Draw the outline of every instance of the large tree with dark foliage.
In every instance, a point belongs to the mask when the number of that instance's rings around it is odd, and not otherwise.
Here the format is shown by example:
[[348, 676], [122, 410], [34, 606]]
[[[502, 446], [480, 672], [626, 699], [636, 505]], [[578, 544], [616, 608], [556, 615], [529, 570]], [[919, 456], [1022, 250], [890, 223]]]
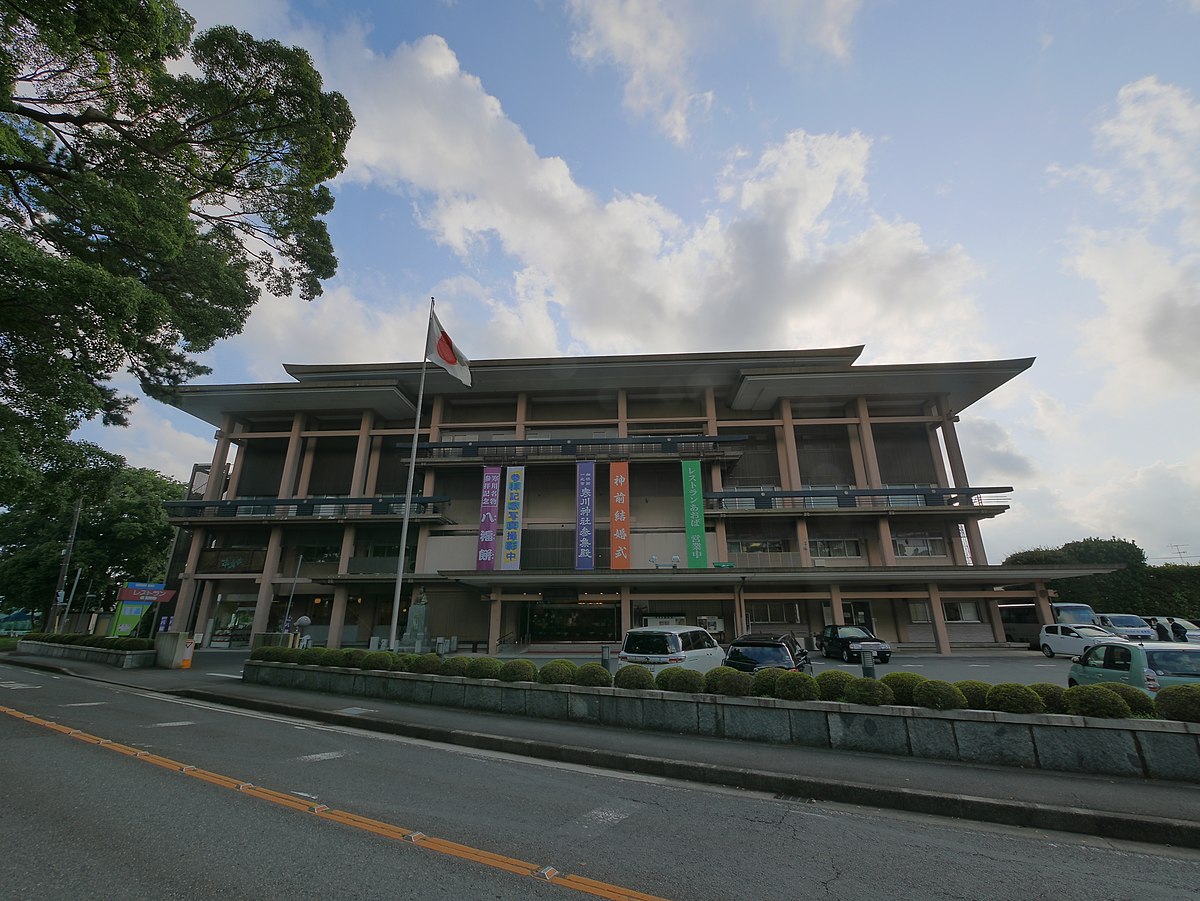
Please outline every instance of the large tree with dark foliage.
[[29, 458], [41, 440], [66, 437], [82, 420], [99, 416], [108, 424], [124, 424], [132, 399], [113, 386], [114, 377], [128, 371], [148, 396], [164, 399], [181, 383], [208, 371], [193, 358], [220, 339], [240, 332], [261, 291], [312, 299], [337, 266], [324, 220], [334, 201], [324, 183], [341, 171], [354, 117], [341, 94], [322, 91], [322, 81], [306, 51], [222, 27], [193, 36], [194, 20], [169, 0], [0, 0], [0, 355], [0, 430], [9, 434], [0, 451], [0, 469], [45, 465]]

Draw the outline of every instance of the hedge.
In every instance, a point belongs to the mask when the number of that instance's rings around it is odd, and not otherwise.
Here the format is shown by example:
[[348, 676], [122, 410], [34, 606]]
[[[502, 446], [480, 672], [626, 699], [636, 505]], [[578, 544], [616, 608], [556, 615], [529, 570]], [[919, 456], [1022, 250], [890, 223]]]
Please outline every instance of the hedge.
[[926, 679], [913, 687], [913, 701], [916, 706], [937, 710], [952, 710], [965, 709], [968, 705], [966, 696], [958, 686], [947, 681]]
[[613, 687], [627, 689], [647, 690], [654, 688], [654, 676], [649, 669], [641, 665], [631, 664], [618, 669], [613, 680]]
[[1064, 694], [1064, 700], [1068, 713], [1073, 715], [1097, 718], [1127, 718], [1131, 716], [1131, 710], [1122, 697], [1109, 689], [1099, 685], [1077, 685], [1067, 689]]
[[880, 706], [893, 704], [894, 696], [890, 687], [877, 679], [865, 677], [858, 677], [853, 679], [845, 689], [843, 699], [847, 703], [851, 703], [869, 706]]
[[899, 671], [893, 671], [883, 676], [880, 681], [892, 690], [895, 700], [895, 704], [903, 706], [912, 706], [914, 702], [913, 697], [913, 690], [920, 683], [929, 680], [925, 676], [911, 672]]
[[821, 694], [821, 700], [832, 701], [841, 701], [848, 686], [857, 677], [842, 670], [827, 670], [819, 674], [816, 678]]
[[992, 686], [991, 684], [980, 680], [960, 680], [953, 683], [964, 696], [967, 709], [982, 710], [987, 710], [987, 696]]
[[1038, 693], [1026, 685], [1015, 683], [1001, 683], [991, 687], [986, 696], [987, 709], [999, 712], [1026, 714], [1036, 714], [1045, 712], [1045, 705]]
[[1155, 700], [1155, 712], [1164, 719], [1196, 723], [1200, 723], [1200, 683], [1170, 686], [1160, 689]]

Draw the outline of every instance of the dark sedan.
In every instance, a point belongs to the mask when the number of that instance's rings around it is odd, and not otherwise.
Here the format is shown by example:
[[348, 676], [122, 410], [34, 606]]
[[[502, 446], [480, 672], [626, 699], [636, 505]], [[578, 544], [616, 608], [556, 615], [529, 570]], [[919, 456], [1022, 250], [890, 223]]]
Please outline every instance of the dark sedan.
[[877, 637], [866, 627], [854, 625], [827, 625], [818, 639], [818, 644], [824, 657], [839, 657], [846, 663], [860, 662], [863, 652], [870, 652], [877, 662], [886, 663], [890, 660], [892, 649], [887, 642]]

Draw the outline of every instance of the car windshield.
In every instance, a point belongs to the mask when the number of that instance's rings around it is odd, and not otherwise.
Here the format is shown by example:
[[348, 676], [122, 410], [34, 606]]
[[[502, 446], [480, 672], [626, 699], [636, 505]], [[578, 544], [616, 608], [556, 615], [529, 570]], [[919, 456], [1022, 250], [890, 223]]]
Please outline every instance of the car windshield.
[[1149, 627], [1147, 623], [1139, 617], [1132, 615], [1109, 615], [1108, 618], [1113, 625], [1121, 626], [1129, 628], [1144, 628]]
[[624, 645], [624, 651], [630, 654], [653, 655], [666, 655], [679, 650], [680, 646], [679, 638], [675, 633], [653, 632], [645, 633], [629, 632], [626, 637]]
[[1078, 626], [1074, 628], [1081, 636], [1096, 637], [1108, 636], [1111, 637], [1111, 633], [1101, 628], [1093, 626]]
[[1164, 675], [1200, 676], [1200, 648], [1195, 651], [1171, 650], [1151, 650], [1146, 651], [1148, 666], [1158, 673]]
[[839, 637], [843, 638], [858, 639], [874, 639], [873, 635], [865, 629], [853, 626], [842, 627], [839, 632]]
[[783, 646], [749, 645], [735, 645], [730, 647], [728, 655], [731, 660], [742, 662], [750, 662], [760, 665], [773, 665], [790, 667], [794, 664], [789, 654]]

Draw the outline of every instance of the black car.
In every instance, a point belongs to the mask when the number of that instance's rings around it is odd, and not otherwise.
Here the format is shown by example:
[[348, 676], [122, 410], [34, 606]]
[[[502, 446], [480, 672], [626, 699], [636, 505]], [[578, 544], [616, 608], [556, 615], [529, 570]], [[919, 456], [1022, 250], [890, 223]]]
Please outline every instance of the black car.
[[878, 638], [866, 627], [855, 625], [827, 625], [818, 639], [818, 644], [824, 657], [839, 657], [846, 663], [861, 661], [861, 652], [869, 649], [877, 662], [886, 663], [890, 660], [892, 649], [886, 641]]
[[789, 670], [812, 670], [807, 652], [793, 633], [767, 633], [750, 633], [739, 637], [730, 644], [726, 653], [724, 665], [745, 672], [752, 673], [764, 668], [777, 667]]

